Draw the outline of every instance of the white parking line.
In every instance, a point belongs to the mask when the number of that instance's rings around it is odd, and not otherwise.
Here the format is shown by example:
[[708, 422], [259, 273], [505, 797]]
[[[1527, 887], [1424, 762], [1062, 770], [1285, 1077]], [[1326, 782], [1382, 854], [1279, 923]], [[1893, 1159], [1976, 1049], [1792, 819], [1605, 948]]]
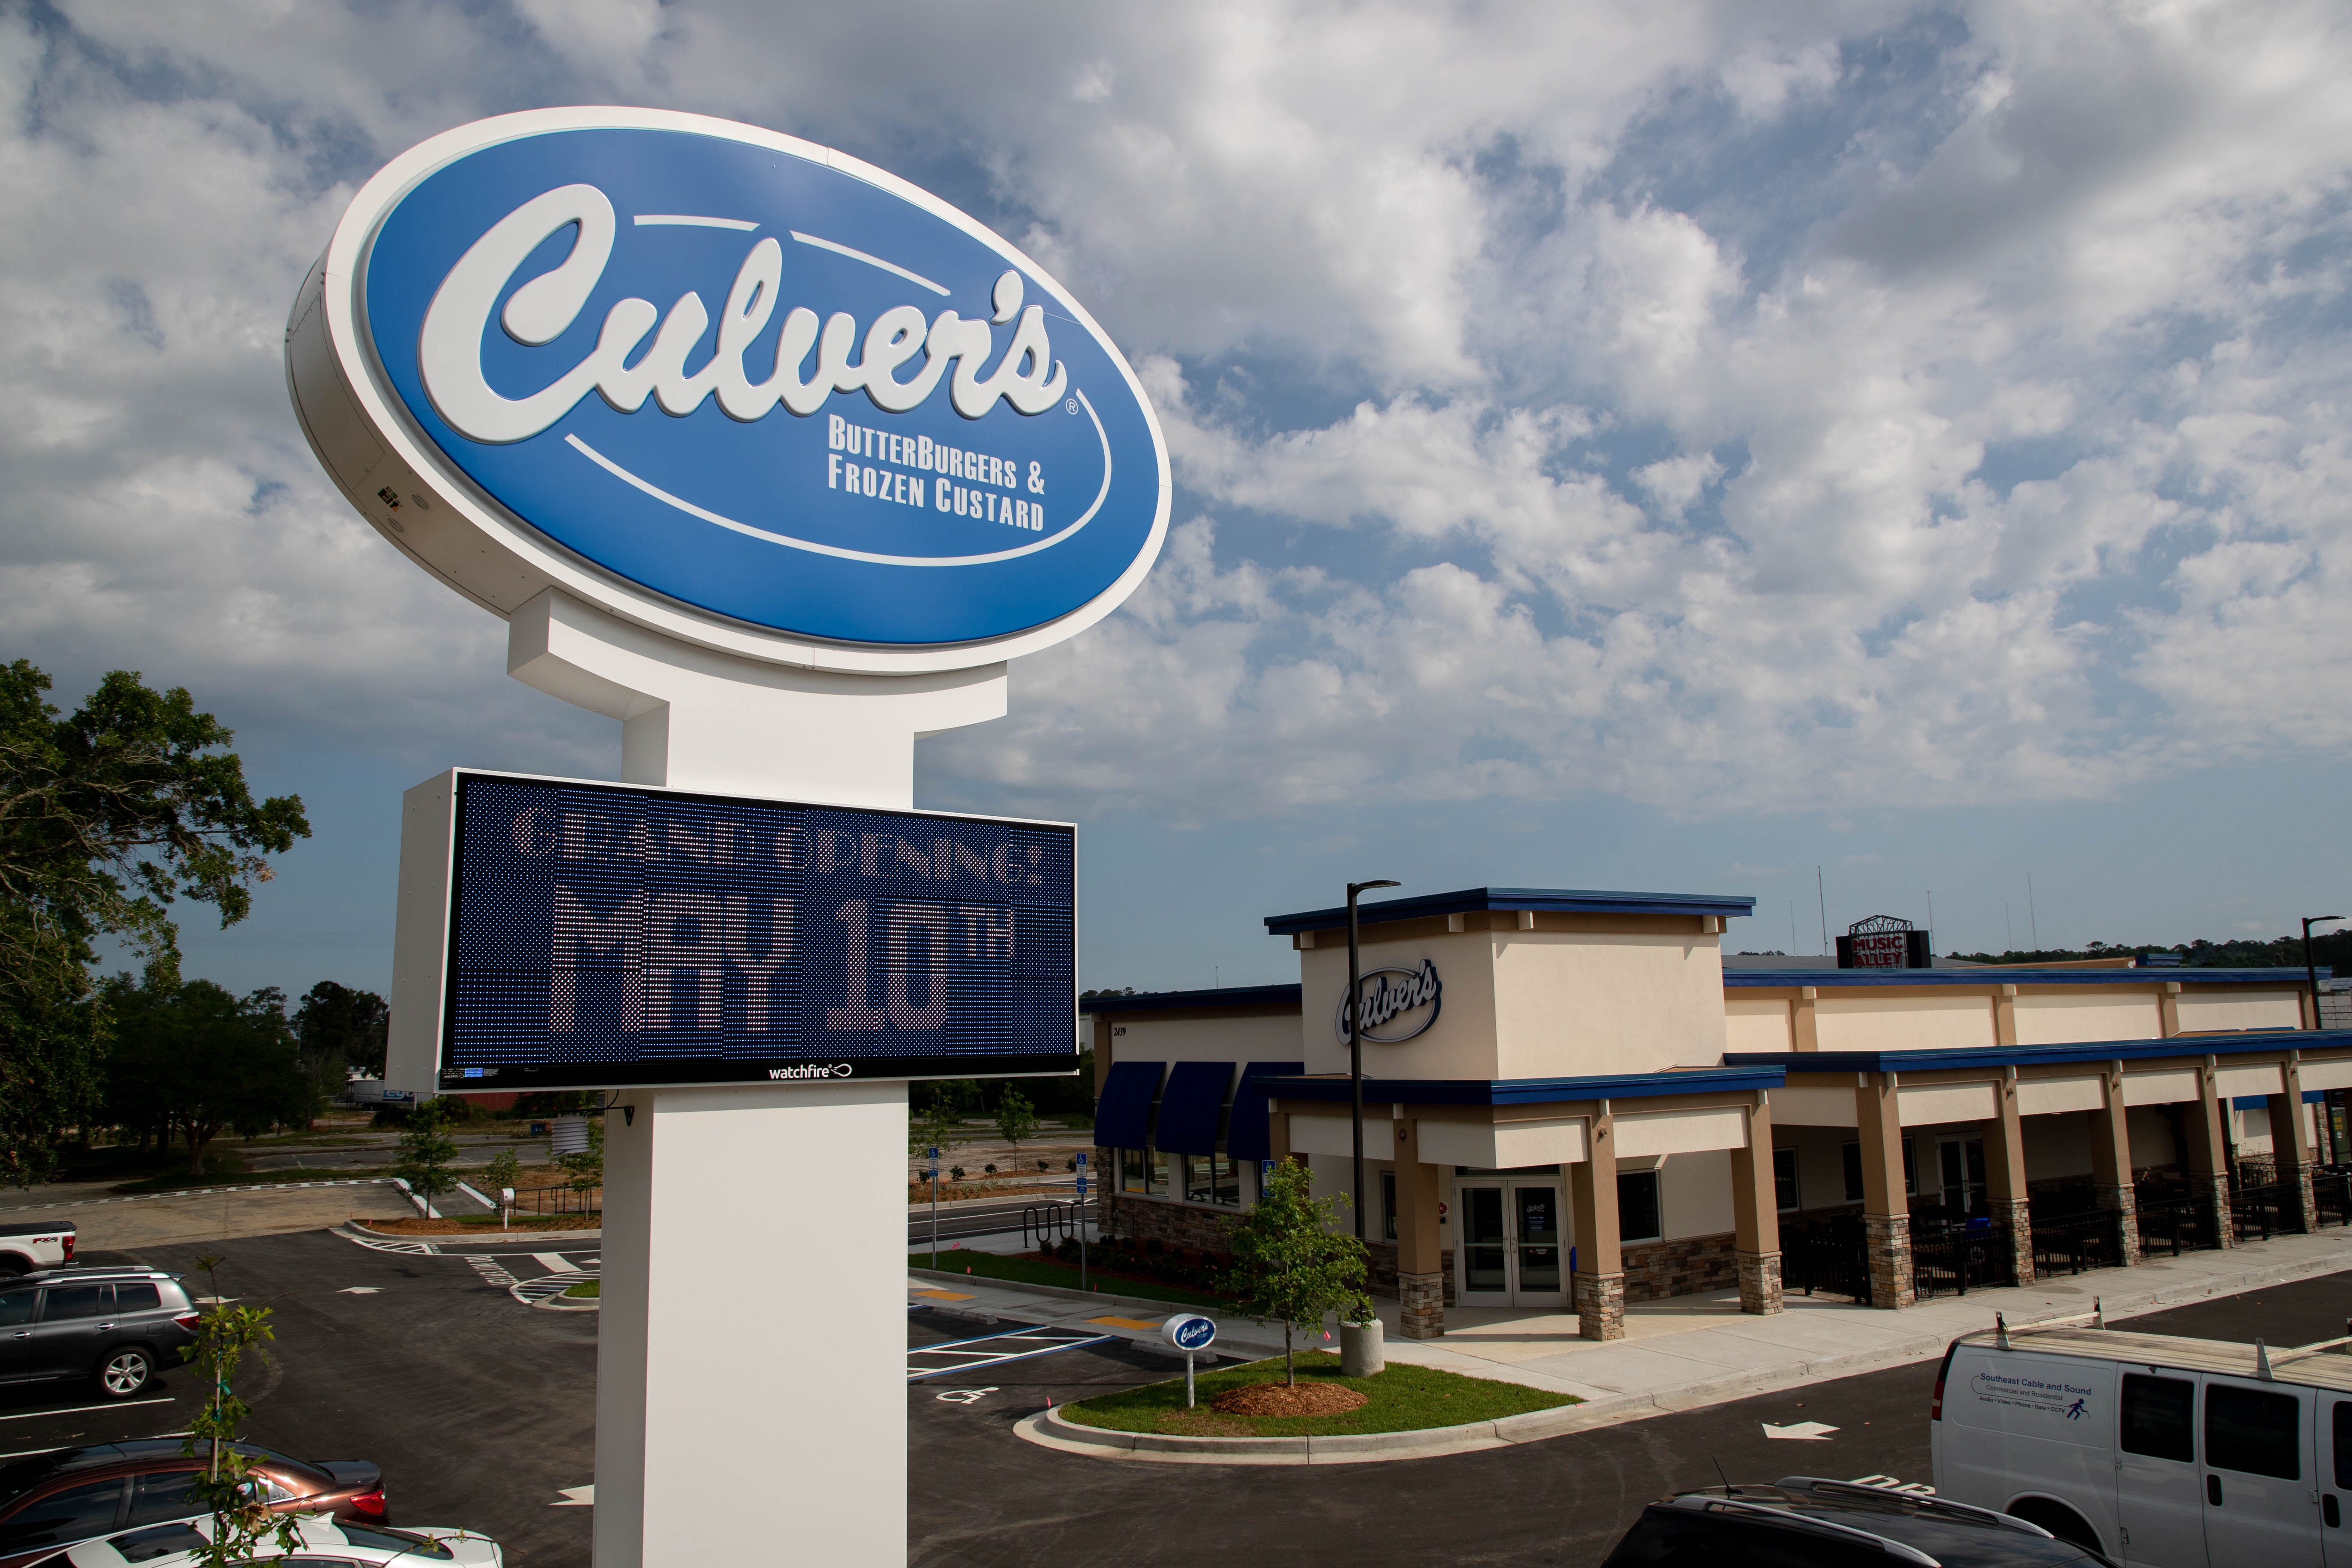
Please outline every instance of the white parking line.
[[106, 1410], [129, 1408], [134, 1406], [172, 1402], [167, 1396], [58, 1409], [48, 1409], [11, 1415], [0, 1416], [0, 1420], [16, 1420], [29, 1419], [44, 1416]]
[[[1115, 1341], [1119, 1336], [1067, 1329], [1045, 1328], [1003, 1332], [926, 1347], [909, 1347], [908, 1382], [961, 1372], [975, 1371], [1003, 1363]], [[926, 1364], [927, 1358], [943, 1358], [948, 1364]]]
[[530, 1255], [535, 1262], [550, 1274], [556, 1274], [569, 1272], [582, 1272], [579, 1268], [561, 1255], [549, 1253], [535, 1253]]

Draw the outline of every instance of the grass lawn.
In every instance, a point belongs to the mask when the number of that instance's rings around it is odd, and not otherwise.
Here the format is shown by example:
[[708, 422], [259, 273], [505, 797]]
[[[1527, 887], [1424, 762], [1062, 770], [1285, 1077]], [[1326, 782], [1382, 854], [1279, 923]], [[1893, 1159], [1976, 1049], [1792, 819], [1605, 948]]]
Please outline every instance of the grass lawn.
[[[1080, 1287], [1080, 1272], [1076, 1267], [968, 1250], [942, 1250], [938, 1255], [940, 1270], [962, 1274], [968, 1267], [974, 1277], [1020, 1283], [1050, 1285], [1076, 1289]], [[1129, 1296], [1194, 1306], [1231, 1307], [1230, 1300], [1171, 1284], [1104, 1275], [1099, 1271], [1089, 1271], [1087, 1285], [1102, 1293]], [[929, 1268], [932, 1254], [926, 1249], [909, 1253], [909, 1268]]]
[[569, 1287], [562, 1294], [566, 1299], [600, 1299], [601, 1279], [591, 1279], [578, 1282]]
[[1395, 1432], [1452, 1426], [1513, 1415], [1579, 1403], [1575, 1398], [1515, 1384], [1393, 1362], [1371, 1378], [1343, 1378], [1338, 1354], [1315, 1352], [1297, 1357], [1298, 1381], [1333, 1384], [1366, 1394], [1369, 1403], [1343, 1415], [1308, 1417], [1251, 1417], [1223, 1414], [1208, 1407], [1217, 1393], [1251, 1384], [1283, 1381], [1283, 1363], [1279, 1357], [1198, 1374], [1198, 1407], [1187, 1410], [1183, 1377], [1061, 1406], [1061, 1415], [1076, 1423], [1113, 1430], [1174, 1436], [1285, 1436]]

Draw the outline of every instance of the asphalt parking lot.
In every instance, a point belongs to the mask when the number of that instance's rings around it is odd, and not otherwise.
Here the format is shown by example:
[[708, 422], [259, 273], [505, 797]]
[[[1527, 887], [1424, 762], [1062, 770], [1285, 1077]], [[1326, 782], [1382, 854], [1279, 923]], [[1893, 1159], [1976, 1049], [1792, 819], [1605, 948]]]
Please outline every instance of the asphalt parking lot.
[[[1800, 1474], [1926, 1481], [1931, 1473], [1927, 1412], [1936, 1363], [1925, 1363], [1510, 1448], [1417, 1460], [1313, 1468], [1160, 1465], [1065, 1455], [1022, 1442], [1010, 1428], [1043, 1405], [1170, 1374], [1180, 1363], [1125, 1347], [1068, 1351], [992, 1369], [984, 1377], [937, 1379], [910, 1388], [910, 1563], [917, 1568], [1023, 1568], [1040, 1562], [1099, 1561], [1173, 1565], [1267, 1555], [1306, 1568], [1442, 1563], [1582, 1567], [1600, 1563], [1646, 1502], [1677, 1489]], [[2307, 1343], [2343, 1335], [2352, 1305], [2352, 1274], [2339, 1274], [2147, 1315], [2127, 1325], [2147, 1331]], [[913, 1337], [960, 1338], [977, 1331], [955, 1321], [917, 1313]], [[1768, 1437], [1763, 1427], [1812, 1422], [1837, 1429], [1820, 1440]], [[987, 1385], [994, 1391], [969, 1400], [939, 1397]]]
[[[1412, 1461], [1314, 1468], [1154, 1465], [1065, 1455], [1020, 1441], [1010, 1428], [1042, 1406], [1175, 1374], [1175, 1360], [1114, 1342], [909, 1384], [910, 1563], [920, 1568], [1010, 1568], [1061, 1560], [1188, 1565], [1244, 1552], [1298, 1564], [1596, 1564], [1645, 1501], [1678, 1489], [1801, 1473], [1927, 1479], [1932, 1362], [1507, 1449]], [[200, 1253], [219, 1253], [222, 1295], [274, 1308], [278, 1338], [273, 1361], [242, 1381], [256, 1440], [311, 1458], [366, 1458], [383, 1465], [396, 1521], [479, 1528], [504, 1542], [513, 1563], [588, 1565], [592, 1509], [557, 1504], [593, 1479], [595, 1316], [523, 1308], [499, 1280], [546, 1272], [551, 1244], [478, 1244], [490, 1262], [371, 1250], [322, 1232], [139, 1249], [136, 1261], [191, 1273]], [[146, 1403], [100, 1407], [79, 1389], [0, 1389], [0, 1454], [181, 1431], [199, 1390], [185, 1373], [165, 1374]], [[2303, 1344], [2345, 1334], [2352, 1273], [2153, 1313], [2130, 1327]], [[970, 1321], [924, 1310], [909, 1316], [910, 1347], [991, 1332]], [[1820, 1441], [1769, 1438], [1763, 1427], [1811, 1422], [1835, 1428]], [[131, 1254], [93, 1254], [90, 1262], [131, 1261]]]
[[[199, 1255], [218, 1254], [220, 1295], [273, 1309], [277, 1338], [269, 1363], [240, 1378], [239, 1391], [254, 1408], [248, 1436], [300, 1458], [370, 1459], [381, 1464], [394, 1522], [461, 1524], [498, 1538], [512, 1564], [588, 1564], [591, 1509], [556, 1506], [563, 1491], [593, 1481], [596, 1315], [528, 1309], [461, 1257], [425, 1257], [370, 1250], [324, 1231], [88, 1255], [89, 1263], [138, 1262], [194, 1276]], [[149, 1402], [98, 1408], [84, 1390], [50, 1385], [0, 1390], [0, 1454], [181, 1432], [204, 1389], [187, 1373], [163, 1374]], [[498, 1259], [516, 1277], [545, 1272], [527, 1254]]]

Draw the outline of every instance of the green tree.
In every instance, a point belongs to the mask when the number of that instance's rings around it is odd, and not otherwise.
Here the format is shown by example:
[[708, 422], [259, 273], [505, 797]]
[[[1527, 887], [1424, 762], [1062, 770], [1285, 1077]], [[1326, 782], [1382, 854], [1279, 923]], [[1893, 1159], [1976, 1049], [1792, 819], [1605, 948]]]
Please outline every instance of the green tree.
[[1223, 1288], [1256, 1317], [1280, 1319], [1285, 1328], [1286, 1380], [1295, 1385], [1294, 1326], [1319, 1322], [1325, 1314], [1337, 1310], [1361, 1321], [1372, 1311], [1366, 1288], [1368, 1263], [1364, 1245], [1354, 1237], [1332, 1231], [1342, 1197], [1312, 1198], [1312, 1176], [1305, 1164], [1286, 1161], [1272, 1167], [1258, 1203], [1231, 1232], [1233, 1267], [1223, 1281]]
[[278, 1126], [304, 1126], [317, 1109], [316, 1086], [302, 1068], [278, 991], [269, 988], [240, 999], [210, 981], [180, 982], [171, 968], [156, 963], [139, 979], [113, 976], [100, 989], [115, 1034], [105, 1073], [107, 1114], [119, 1123], [154, 1131], [165, 1144], [175, 1131], [186, 1141], [190, 1175], [202, 1175], [205, 1148], [225, 1130], [251, 1136]]
[[587, 1117], [588, 1148], [584, 1151], [557, 1157], [556, 1163], [572, 1174], [571, 1185], [573, 1190], [583, 1193], [601, 1187], [605, 1144], [605, 1118], [600, 1114]]
[[352, 989], [330, 981], [321, 981], [306, 993], [294, 1014], [294, 1026], [305, 1063], [333, 1096], [341, 1092], [347, 1068], [380, 1079], [384, 1069], [389, 1015], [384, 998], [372, 992]]
[[995, 1121], [997, 1132], [1012, 1151], [1015, 1168], [1019, 1166], [1019, 1149], [1022, 1142], [1034, 1136], [1037, 1129], [1037, 1119], [1030, 1101], [1015, 1089], [1007, 1086], [1000, 1098]]
[[429, 1205], [437, 1195], [452, 1189], [457, 1179], [452, 1165], [457, 1152], [457, 1143], [445, 1131], [446, 1115], [437, 1101], [422, 1101], [411, 1114], [398, 1143], [398, 1158], [391, 1172], [407, 1182], [412, 1191]]
[[491, 1195], [495, 1196], [499, 1190], [514, 1186], [519, 1177], [519, 1163], [513, 1150], [500, 1150], [488, 1163], [483, 1173]]
[[212, 1393], [192, 1419], [182, 1452], [208, 1461], [189, 1489], [192, 1503], [212, 1513], [215, 1530], [198, 1560], [208, 1568], [231, 1568], [252, 1562], [265, 1541], [289, 1553], [299, 1549], [295, 1515], [271, 1512], [264, 1485], [251, 1476], [258, 1459], [238, 1447], [239, 1432], [251, 1409], [234, 1392], [234, 1379], [243, 1358], [274, 1339], [270, 1308], [236, 1306], [220, 1301], [215, 1270], [221, 1259], [208, 1256], [197, 1259], [211, 1283], [215, 1306], [197, 1320], [195, 1343], [182, 1347], [181, 1353], [205, 1378]]
[[66, 716], [45, 699], [52, 679], [21, 658], [0, 669], [0, 1179], [30, 1185], [54, 1170], [59, 1131], [89, 1119], [100, 1099], [108, 1026], [90, 972], [99, 938], [119, 938], [151, 965], [176, 974], [176, 932], [169, 907], [181, 899], [214, 905], [226, 927], [249, 913], [252, 885], [270, 879], [269, 855], [284, 853], [310, 831], [299, 797], [252, 798], [230, 732], [180, 689], [156, 692], [132, 672], [111, 671], [79, 709]]

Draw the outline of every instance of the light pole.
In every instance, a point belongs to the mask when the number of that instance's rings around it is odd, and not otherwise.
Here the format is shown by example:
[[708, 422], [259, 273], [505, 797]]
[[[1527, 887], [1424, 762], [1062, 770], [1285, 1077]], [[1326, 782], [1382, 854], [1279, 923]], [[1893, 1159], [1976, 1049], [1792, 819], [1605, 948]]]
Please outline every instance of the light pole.
[[2311, 931], [2315, 924], [2342, 921], [2347, 917], [2326, 916], [2322, 917], [2303, 917], [2302, 921], [2302, 940], [2312, 1005], [2311, 1026], [2315, 1030], [2320, 1027], [2320, 996], [2311, 941]]
[[1365, 1240], [1364, 1192], [1363, 1103], [1359, 951], [1359, 896], [1362, 891], [1400, 886], [1395, 880], [1381, 879], [1346, 885], [1349, 942], [1349, 979], [1345, 1003], [1350, 1051], [1353, 1153], [1353, 1206], [1355, 1236], [1360, 1242]]

